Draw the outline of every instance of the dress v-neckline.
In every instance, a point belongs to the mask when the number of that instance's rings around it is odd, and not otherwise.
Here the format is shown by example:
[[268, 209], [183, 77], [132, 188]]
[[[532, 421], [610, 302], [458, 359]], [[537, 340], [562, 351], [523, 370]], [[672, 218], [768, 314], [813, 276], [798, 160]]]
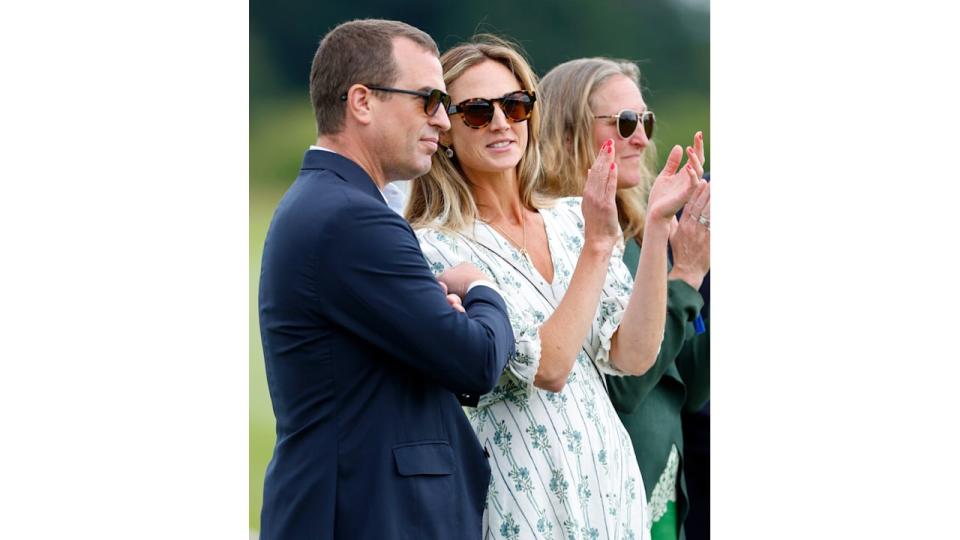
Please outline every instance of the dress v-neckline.
[[558, 276], [556, 259], [555, 258], [554, 239], [547, 221], [546, 214], [538, 209], [537, 213], [543, 220], [548, 252], [553, 273], [553, 281], [548, 281], [540, 272], [533, 263], [531, 258], [523, 256], [515, 245], [494, 227], [490, 224], [482, 220], [477, 219], [476, 221], [483, 223], [489, 233], [495, 237], [497, 247], [502, 251], [504, 244], [509, 250], [509, 254], [515, 260], [523, 261], [523, 265], [532, 270], [534, 275], [542, 282], [553, 288], [556, 282]]

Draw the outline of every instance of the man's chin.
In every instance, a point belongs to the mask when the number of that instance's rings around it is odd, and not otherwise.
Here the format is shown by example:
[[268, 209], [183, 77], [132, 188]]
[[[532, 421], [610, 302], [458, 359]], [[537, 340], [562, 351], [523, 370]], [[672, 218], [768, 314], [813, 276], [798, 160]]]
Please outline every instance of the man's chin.
[[428, 158], [424, 164], [423, 160], [419, 160], [415, 163], [409, 164], [409, 166], [398, 169], [393, 173], [389, 175], [391, 181], [398, 180], [411, 180], [424, 175], [430, 171], [431, 167], [431, 162]]
[[422, 159], [418, 160], [417, 164], [416, 173], [410, 179], [417, 177], [427, 174], [431, 170], [432, 162], [432, 158], [433, 152], [425, 155]]

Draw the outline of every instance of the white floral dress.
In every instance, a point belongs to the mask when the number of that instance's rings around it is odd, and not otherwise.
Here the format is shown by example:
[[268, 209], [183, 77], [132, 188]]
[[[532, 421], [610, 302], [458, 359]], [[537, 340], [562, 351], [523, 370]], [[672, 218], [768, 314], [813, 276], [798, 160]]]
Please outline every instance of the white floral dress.
[[[533, 386], [540, 359], [539, 327], [548, 319], [568, 288], [584, 240], [581, 198], [563, 198], [549, 209], [541, 209], [554, 268], [554, 283], [547, 283], [526, 259], [493, 228], [479, 221], [465, 234], [444, 232], [432, 227], [417, 232], [426, 260], [436, 275], [463, 261], [471, 262], [495, 281], [505, 298], [516, 341], [516, 351], [493, 391], [481, 397], [477, 408], [465, 408], [480, 441], [490, 455], [491, 477], [483, 523], [483, 539], [642, 540], [650, 536], [644, 485], [631, 442], [608, 397], [600, 373], [624, 375], [609, 363], [610, 341], [624, 313], [633, 281], [621, 258], [622, 247], [613, 253], [597, 312], [585, 343], [594, 361], [581, 349], [562, 391], [555, 393]], [[524, 275], [537, 282], [541, 293]]]

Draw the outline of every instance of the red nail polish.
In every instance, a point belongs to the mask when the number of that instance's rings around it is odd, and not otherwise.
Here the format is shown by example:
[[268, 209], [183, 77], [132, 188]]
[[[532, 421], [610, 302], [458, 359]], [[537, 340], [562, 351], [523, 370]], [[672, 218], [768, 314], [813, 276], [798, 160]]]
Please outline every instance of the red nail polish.
[[610, 167], [611, 171], [615, 169], [616, 164], [614, 163], [612, 163]]
[[613, 149], [611, 144], [611, 146], [608, 146], [606, 150], [608, 154], [611, 154]]

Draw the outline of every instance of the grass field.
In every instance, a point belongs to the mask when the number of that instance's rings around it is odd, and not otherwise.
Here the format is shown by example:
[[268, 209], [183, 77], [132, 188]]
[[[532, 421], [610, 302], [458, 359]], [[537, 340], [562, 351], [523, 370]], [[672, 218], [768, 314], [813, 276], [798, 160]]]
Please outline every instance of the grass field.
[[283, 192], [277, 191], [258, 191], [255, 196], [251, 192], [250, 209], [250, 292], [249, 395], [249, 525], [252, 530], [259, 530], [260, 513], [264, 472], [271, 456], [275, 438], [275, 422], [267, 387], [257, 313], [257, 293], [259, 277], [260, 262], [265, 234], [274, 208]]
[[260, 266], [264, 239], [274, 210], [281, 196], [297, 174], [304, 150], [315, 140], [315, 131], [309, 101], [305, 98], [293, 98], [267, 103], [260, 103], [251, 111], [249, 223], [250, 258], [249, 265], [249, 340], [249, 526], [251, 530], [259, 530], [264, 472], [271, 457], [275, 438], [275, 421], [267, 387], [259, 329], [257, 307], [257, 296]]

